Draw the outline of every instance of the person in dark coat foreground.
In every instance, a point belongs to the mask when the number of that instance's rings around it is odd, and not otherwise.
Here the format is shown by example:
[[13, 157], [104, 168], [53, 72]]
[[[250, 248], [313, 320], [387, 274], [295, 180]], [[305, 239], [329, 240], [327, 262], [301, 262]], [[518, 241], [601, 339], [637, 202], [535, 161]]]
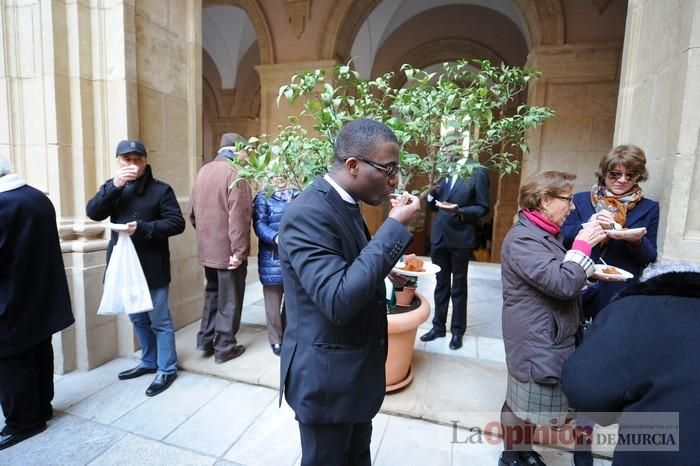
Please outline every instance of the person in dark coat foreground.
[[346, 125], [335, 140], [335, 161], [330, 173], [318, 178], [288, 208], [282, 219], [279, 236], [287, 322], [282, 344], [280, 397], [284, 394], [299, 423], [302, 448], [302, 465], [369, 465], [372, 422], [385, 396], [385, 362], [387, 354], [387, 324], [384, 280], [397, 262], [413, 237], [406, 227], [414, 220], [420, 209], [419, 199], [405, 192], [394, 204], [385, 221], [371, 238], [362, 217], [358, 200], [376, 206], [387, 200], [398, 184], [399, 148], [395, 135], [389, 128], [376, 121], [360, 119]]
[[[561, 384], [571, 406], [605, 425], [617, 422], [600, 413], [621, 413], [619, 436], [628, 442], [624, 447], [618, 441], [613, 460], [614, 466], [685, 466], [699, 463], [697, 448], [700, 431], [697, 421], [700, 410], [700, 364], [697, 354], [700, 331], [700, 265], [677, 262], [653, 265], [644, 270], [639, 282], [623, 290], [602, 310], [589, 328], [582, 343], [564, 365]], [[677, 413], [680, 422], [674, 439], [660, 434], [674, 431], [660, 431], [657, 425], [669, 425], [667, 421], [660, 421], [658, 413]], [[629, 446], [635, 433], [659, 434], [649, 438], [649, 443]], [[649, 413], [644, 419], [657, 427], [639, 430], [640, 420], [629, 417], [633, 413]]]
[[43, 431], [53, 414], [51, 403], [54, 393], [52, 335], [70, 326], [74, 321], [56, 223], [56, 214], [52, 203], [44, 193], [30, 186], [18, 175], [13, 173], [8, 161], [0, 158], [0, 402], [5, 418], [5, 425], [0, 434], [0, 450], [7, 448]]
[[[119, 380], [126, 380], [150, 373], [158, 373], [146, 392], [146, 396], [154, 396], [166, 390], [176, 378], [177, 357], [173, 324], [168, 304], [168, 294], [170, 279], [170, 258], [168, 238], [184, 232], [185, 222], [172, 188], [167, 184], [154, 178], [150, 167], [147, 163], [147, 153], [144, 144], [137, 140], [122, 140], [117, 147], [116, 154], [119, 167], [115, 177], [106, 181], [87, 205], [87, 217], [99, 221], [110, 217], [112, 223], [126, 224], [141, 264], [153, 300], [153, 310], [129, 315], [140, 343], [142, 356], [140, 364], [135, 368], [119, 373]], [[119, 235], [113, 231], [107, 254], [107, 263]]]

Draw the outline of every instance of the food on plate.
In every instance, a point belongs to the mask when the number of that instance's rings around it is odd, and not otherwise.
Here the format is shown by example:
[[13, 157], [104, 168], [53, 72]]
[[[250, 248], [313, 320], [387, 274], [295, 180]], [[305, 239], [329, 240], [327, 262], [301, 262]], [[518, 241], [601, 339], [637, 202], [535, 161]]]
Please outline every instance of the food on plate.
[[421, 272], [425, 271], [424, 266], [424, 261], [419, 258], [414, 254], [409, 254], [404, 257], [404, 265], [401, 269], [408, 271]]
[[601, 272], [610, 275], [621, 275], [621, 274], [615, 267], [609, 266], [607, 267], [602, 268]]

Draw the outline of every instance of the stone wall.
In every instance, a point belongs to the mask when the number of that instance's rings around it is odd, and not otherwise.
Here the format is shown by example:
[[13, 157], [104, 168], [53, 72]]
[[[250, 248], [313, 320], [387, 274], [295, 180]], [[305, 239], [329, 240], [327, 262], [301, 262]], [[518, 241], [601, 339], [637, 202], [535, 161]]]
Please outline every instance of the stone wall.
[[661, 223], [659, 229], [659, 247], [663, 259], [700, 261], [700, 210], [697, 205], [700, 194], [700, 89], [698, 81], [700, 74], [700, 2], [689, 0], [670, 0], [666, 2], [631, 0], [629, 4], [615, 138], [617, 144], [631, 142], [643, 148], [647, 153], [650, 179], [645, 187], [648, 196], [661, 202]]

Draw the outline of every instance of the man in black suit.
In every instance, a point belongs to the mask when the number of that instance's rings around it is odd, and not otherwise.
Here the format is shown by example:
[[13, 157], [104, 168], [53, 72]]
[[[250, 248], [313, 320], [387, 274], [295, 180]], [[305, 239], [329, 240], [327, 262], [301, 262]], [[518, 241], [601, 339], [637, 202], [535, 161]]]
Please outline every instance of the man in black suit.
[[280, 403], [282, 393], [295, 412], [300, 428], [302, 448], [302, 465], [370, 465], [371, 421], [378, 411], [385, 394], [385, 363], [387, 351], [387, 324], [384, 280], [413, 238], [406, 227], [419, 214], [419, 199], [406, 193], [395, 201], [387, 219], [371, 238], [360, 212], [359, 201], [374, 205], [383, 203], [397, 186], [399, 148], [395, 135], [387, 126], [371, 120], [361, 119], [349, 123], [339, 134], [335, 142], [335, 162], [329, 174], [319, 178], [290, 205], [282, 219], [279, 235], [279, 244], [285, 293], [287, 324], [282, 344]]
[[[474, 168], [469, 178], [463, 179], [456, 173], [442, 180], [437, 188], [428, 199], [430, 207], [438, 211], [432, 227], [431, 240], [431, 261], [442, 269], [436, 276], [436, 286], [434, 294], [435, 310], [432, 329], [419, 338], [423, 341], [430, 341], [446, 335], [446, 322], [449, 302], [452, 297], [452, 312], [450, 349], [456, 350], [462, 347], [462, 340], [467, 324], [467, 278], [470, 255], [478, 243], [476, 222], [489, 212], [489, 175], [485, 168], [479, 166]], [[457, 162], [456, 167], [461, 167], [466, 161], [465, 157]]]
[[54, 393], [52, 335], [66, 328], [74, 322], [57, 227], [55, 210], [49, 198], [42, 192], [30, 186], [18, 175], [13, 173], [7, 160], [0, 158], [0, 402], [5, 418], [5, 425], [0, 434], [0, 451], [44, 431], [53, 414], [51, 403]]

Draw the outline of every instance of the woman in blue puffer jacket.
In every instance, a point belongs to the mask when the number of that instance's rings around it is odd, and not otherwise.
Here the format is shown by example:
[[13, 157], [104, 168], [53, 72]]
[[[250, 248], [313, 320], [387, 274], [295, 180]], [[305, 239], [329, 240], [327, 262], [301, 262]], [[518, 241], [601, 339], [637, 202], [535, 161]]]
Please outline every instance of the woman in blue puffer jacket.
[[255, 232], [259, 239], [258, 256], [258, 272], [263, 289], [268, 337], [273, 353], [279, 356], [281, 349], [283, 326], [281, 311], [283, 292], [282, 275], [277, 243], [280, 222], [283, 214], [290, 202], [297, 197], [300, 191], [294, 188], [287, 188], [283, 185], [278, 185], [276, 190], [270, 195], [264, 190], [259, 192], [254, 199], [253, 224]]

